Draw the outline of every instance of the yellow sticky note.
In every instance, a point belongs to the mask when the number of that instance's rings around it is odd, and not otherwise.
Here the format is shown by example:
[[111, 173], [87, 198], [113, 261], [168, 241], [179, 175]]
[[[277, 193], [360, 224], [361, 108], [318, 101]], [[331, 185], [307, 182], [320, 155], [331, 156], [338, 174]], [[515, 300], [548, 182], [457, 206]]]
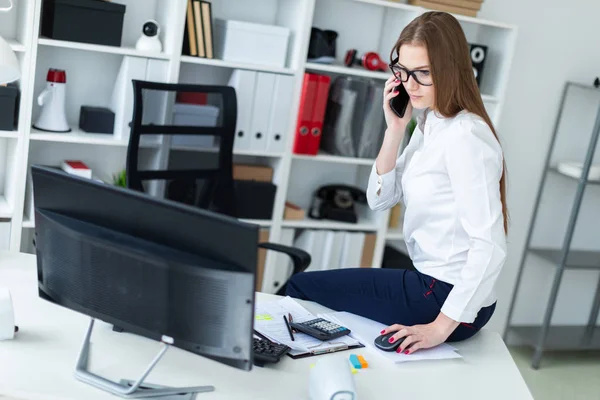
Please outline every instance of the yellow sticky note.
[[357, 369], [353, 368], [351, 368], [352, 375], [353, 374], [355, 374], [359, 371]]
[[272, 320], [272, 316], [269, 314], [257, 314], [256, 316], [255, 314], [255, 319], [258, 320]]

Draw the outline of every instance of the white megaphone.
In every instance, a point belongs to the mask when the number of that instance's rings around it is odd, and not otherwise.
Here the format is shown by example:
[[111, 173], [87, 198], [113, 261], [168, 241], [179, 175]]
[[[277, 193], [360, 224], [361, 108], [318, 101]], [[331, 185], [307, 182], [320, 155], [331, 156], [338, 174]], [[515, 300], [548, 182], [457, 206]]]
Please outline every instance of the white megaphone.
[[38, 103], [42, 108], [41, 113], [37, 121], [32, 127], [43, 131], [58, 132], [70, 132], [71, 130], [67, 122], [65, 110], [66, 80], [66, 71], [52, 68], [48, 70], [47, 79], [46, 89], [38, 96]]

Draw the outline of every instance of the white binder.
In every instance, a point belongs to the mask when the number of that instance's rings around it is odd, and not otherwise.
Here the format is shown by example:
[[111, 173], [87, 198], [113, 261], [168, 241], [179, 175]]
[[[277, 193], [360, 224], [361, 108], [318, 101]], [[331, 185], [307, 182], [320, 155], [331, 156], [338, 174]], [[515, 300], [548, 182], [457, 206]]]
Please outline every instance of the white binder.
[[267, 147], [267, 143], [269, 126], [269, 119], [271, 112], [271, 108], [273, 100], [273, 94], [275, 83], [275, 74], [270, 73], [258, 72], [257, 76], [253, 104], [252, 119], [250, 130], [250, 150], [257, 151], [266, 151]]
[[284, 75], [276, 75], [273, 94], [273, 102], [274, 102], [269, 120], [268, 136], [267, 143], [267, 151], [274, 153], [283, 153], [285, 150], [285, 144], [289, 135], [289, 119], [291, 115], [292, 96], [293, 86], [293, 77]]
[[129, 139], [130, 129], [129, 125], [132, 120], [133, 115], [134, 97], [132, 82], [133, 79], [138, 80], [145, 80], [148, 62], [147, 59], [135, 57], [125, 56], [121, 63], [120, 69], [113, 88], [110, 110], [115, 113], [114, 130], [113, 134], [115, 139], [125, 141]]
[[326, 231], [325, 238], [323, 257], [321, 264], [322, 270], [329, 270], [338, 269], [340, 265], [344, 242], [345, 232], [341, 231]]
[[360, 267], [365, 238], [365, 233], [361, 232], [346, 232], [345, 234], [342, 255], [340, 263], [340, 268], [351, 268]]
[[237, 106], [237, 115], [234, 145], [234, 150], [250, 150], [251, 144], [250, 145], [252, 115], [254, 106], [254, 98], [257, 76], [257, 72], [241, 70], [234, 70], [230, 79], [228, 85], [234, 88], [236, 92]]

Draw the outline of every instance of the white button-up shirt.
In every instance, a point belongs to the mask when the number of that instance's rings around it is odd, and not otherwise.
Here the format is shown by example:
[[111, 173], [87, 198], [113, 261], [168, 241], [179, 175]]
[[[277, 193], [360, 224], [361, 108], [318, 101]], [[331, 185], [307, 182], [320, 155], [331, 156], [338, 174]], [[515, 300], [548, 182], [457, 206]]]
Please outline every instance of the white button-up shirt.
[[384, 210], [392, 207], [400, 201], [404, 204], [404, 220], [403, 231], [409, 254], [417, 271], [454, 285], [441, 310], [447, 316], [456, 321], [469, 323], [474, 321], [480, 308], [496, 302], [494, 287], [506, 257], [506, 238], [504, 233], [502, 207], [500, 198], [499, 181], [502, 173], [503, 157], [501, 147], [488, 126], [479, 116], [463, 111], [453, 118], [443, 118], [430, 111], [420, 118], [409, 143], [397, 160], [395, 169], [383, 175], [379, 175], [374, 164], [371, 172], [367, 193], [368, 205], [374, 210]]

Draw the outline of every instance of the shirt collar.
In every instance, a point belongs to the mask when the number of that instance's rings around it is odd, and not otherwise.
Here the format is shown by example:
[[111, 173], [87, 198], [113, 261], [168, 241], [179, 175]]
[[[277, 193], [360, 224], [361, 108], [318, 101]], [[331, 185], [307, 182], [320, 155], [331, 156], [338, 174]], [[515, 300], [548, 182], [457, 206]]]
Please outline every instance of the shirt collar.
[[423, 111], [423, 113], [417, 117], [417, 122], [420, 129], [423, 134], [424, 138], [428, 138], [430, 134], [433, 127], [444, 121], [447, 119], [437, 112], [429, 108], [428, 108]]

